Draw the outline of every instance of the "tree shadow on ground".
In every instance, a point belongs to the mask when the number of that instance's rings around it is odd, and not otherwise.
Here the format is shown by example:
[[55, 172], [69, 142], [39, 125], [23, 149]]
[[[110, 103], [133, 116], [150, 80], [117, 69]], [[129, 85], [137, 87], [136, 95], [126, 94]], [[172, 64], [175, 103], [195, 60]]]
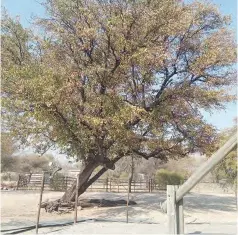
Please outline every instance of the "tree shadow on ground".
[[[219, 211], [232, 212], [236, 212], [236, 200], [234, 196], [228, 195], [211, 195], [194, 193], [190, 193], [185, 196], [184, 201], [184, 207], [187, 212], [200, 212], [205, 213], [209, 211], [215, 212], [219, 213]], [[166, 216], [162, 212], [159, 204], [164, 202], [166, 198], [166, 192], [156, 192], [154, 193], [148, 193], [138, 194], [134, 193], [130, 194], [130, 199], [135, 201], [138, 205], [129, 206], [129, 216], [132, 220], [141, 219], [145, 220], [146, 214], [153, 213], [155, 212], [157, 217], [158, 213], [162, 216]], [[126, 206], [119, 206], [121, 207], [100, 208], [96, 209], [93, 214], [97, 217], [98, 215], [101, 218], [113, 218], [111, 219], [121, 218], [126, 219]], [[93, 198], [118, 199], [125, 199], [126, 201], [127, 195], [125, 194], [114, 194], [108, 193], [104, 194], [100, 193], [94, 193]], [[151, 221], [156, 221], [156, 219], [151, 219]], [[87, 197], [91, 198], [89, 193]]]
[[[140, 193], [142, 194], [136, 193], [130, 193], [130, 200], [136, 201], [137, 205], [129, 206], [129, 222], [143, 222], [147, 221], [147, 223], [155, 223], [155, 219], [148, 220], [145, 215], [151, 212], [161, 213], [161, 215], [165, 215], [160, 212], [160, 205], [165, 199], [165, 193]], [[127, 210], [126, 206], [120, 206], [118, 207], [110, 207], [104, 208], [106, 207], [100, 208], [100, 207], [93, 211], [93, 215], [95, 218], [106, 219], [110, 219], [116, 221], [122, 221], [126, 222], [126, 210]], [[104, 194], [100, 193], [93, 193], [94, 194], [87, 194], [83, 197], [92, 198], [97, 198], [101, 199], [102, 198], [111, 200], [115, 200], [122, 199], [127, 200], [127, 193], [114, 193], [116, 194], [108, 193]]]

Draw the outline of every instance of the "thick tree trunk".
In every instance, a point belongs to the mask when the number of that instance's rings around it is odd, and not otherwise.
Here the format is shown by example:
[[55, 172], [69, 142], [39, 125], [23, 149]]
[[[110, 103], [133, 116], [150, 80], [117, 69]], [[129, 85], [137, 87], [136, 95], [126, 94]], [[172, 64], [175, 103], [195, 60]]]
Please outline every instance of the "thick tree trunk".
[[[90, 177], [93, 172], [99, 165], [99, 164], [95, 162], [91, 162], [87, 164], [86, 164], [79, 176], [79, 183], [80, 183], [79, 187], [78, 196], [79, 196], [85, 192], [89, 186], [93, 183], [109, 169], [106, 167], [104, 167], [97, 173], [92, 177], [90, 179]], [[76, 180], [71, 187], [65, 192], [61, 199], [51, 202], [43, 202], [41, 206], [43, 209], [44, 207], [46, 211], [50, 212], [54, 211], [58, 211], [58, 208], [67, 206], [71, 207], [75, 204], [71, 204], [75, 201], [76, 189]], [[110, 163], [114, 165], [122, 156], [118, 156], [117, 158], [113, 159]]]
[[[78, 195], [80, 195], [85, 192], [86, 188], [87, 190], [86, 184], [88, 181], [90, 177], [93, 172], [98, 166], [98, 164], [96, 163], [91, 162], [87, 164], [86, 164], [84, 168], [80, 174], [79, 175], [79, 191]], [[61, 199], [62, 202], [71, 202], [75, 201], [76, 189], [76, 180], [71, 187], [66, 191]]]

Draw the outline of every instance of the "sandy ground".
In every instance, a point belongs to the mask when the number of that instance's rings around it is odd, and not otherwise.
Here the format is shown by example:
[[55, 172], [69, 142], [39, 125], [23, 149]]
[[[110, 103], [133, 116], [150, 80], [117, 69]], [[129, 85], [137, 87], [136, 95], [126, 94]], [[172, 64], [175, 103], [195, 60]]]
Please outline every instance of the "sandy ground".
[[[78, 212], [78, 220], [89, 219], [96, 219], [91, 221], [82, 222], [77, 225], [71, 225], [66, 227], [40, 228], [39, 232], [45, 234], [100, 234], [162, 234], [166, 233], [166, 214], [163, 214], [160, 209], [160, 202], [164, 201], [166, 196], [164, 192], [154, 193], [131, 194], [130, 198], [138, 203], [137, 205], [129, 207], [129, 222], [131, 223], [126, 224], [126, 207], [100, 208], [95, 208], [80, 210]], [[218, 195], [210, 194], [192, 193], [187, 195], [184, 199], [185, 232], [195, 234], [207, 234], [211, 233], [228, 234], [236, 234], [236, 221], [237, 217], [236, 208], [236, 201], [234, 195], [216, 194]], [[28, 225], [35, 225], [37, 206], [39, 199], [39, 192], [24, 191], [1, 191], [1, 230], [6, 229], [20, 227]], [[63, 214], [52, 214], [46, 213], [42, 208], [40, 222], [43, 223], [48, 222], [73, 221], [73, 213]], [[126, 199], [126, 194], [120, 193], [99, 193], [87, 192], [81, 198]], [[62, 193], [58, 192], [45, 192], [43, 196], [43, 201], [56, 199], [61, 197]], [[33, 234], [34, 230], [25, 233], [28, 234]]]

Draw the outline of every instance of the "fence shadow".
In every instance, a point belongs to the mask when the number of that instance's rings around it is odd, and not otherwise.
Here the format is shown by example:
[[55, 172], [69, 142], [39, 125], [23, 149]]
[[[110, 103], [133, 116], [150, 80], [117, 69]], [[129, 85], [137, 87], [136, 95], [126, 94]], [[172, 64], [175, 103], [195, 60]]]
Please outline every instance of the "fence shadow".
[[236, 210], [236, 200], [235, 196], [227, 195], [217, 195], [203, 194], [193, 193], [187, 195], [184, 200], [184, 204], [185, 210], [190, 211], [200, 210], [201, 211], [215, 211], [220, 212], [218, 211], [235, 212]]

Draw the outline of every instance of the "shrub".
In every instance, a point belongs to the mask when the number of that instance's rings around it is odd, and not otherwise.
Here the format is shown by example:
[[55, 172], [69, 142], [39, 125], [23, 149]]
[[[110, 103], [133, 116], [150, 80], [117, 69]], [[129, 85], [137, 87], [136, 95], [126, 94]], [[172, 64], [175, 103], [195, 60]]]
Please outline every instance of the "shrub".
[[126, 172], [122, 172], [119, 177], [120, 179], [127, 180], [129, 176], [130, 175]]
[[50, 188], [55, 191], [65, 191], [66, 189], [66, 183], [64, 175], [60, 173], [56, 173], [52, 179], [50, 181]]
[[49, 166], [48, 165], [50, 160], [45, 156], [43, 156], [39, 157], [38, 155], [31, 154], [33, 155], [22, 156], [20, 159], [20, 165], [19, 170], [22, 172], [27, 172], [42, 173], [40, 172], [45, 171], [49, 170]]
[[1, 173], [1, 180], [4, 181], [17, 181], [18, 179], [18, 174], [15, 172], [5, 172]]
[[184, 180], [184, 176], [181, 174], [162, 169], [162, 170], [157, 171], [156, 174], [155, 179], [155, 183], [158, 185], [159, 189], [166, 189], [166, 186], [169, 185], [180, 185]]

